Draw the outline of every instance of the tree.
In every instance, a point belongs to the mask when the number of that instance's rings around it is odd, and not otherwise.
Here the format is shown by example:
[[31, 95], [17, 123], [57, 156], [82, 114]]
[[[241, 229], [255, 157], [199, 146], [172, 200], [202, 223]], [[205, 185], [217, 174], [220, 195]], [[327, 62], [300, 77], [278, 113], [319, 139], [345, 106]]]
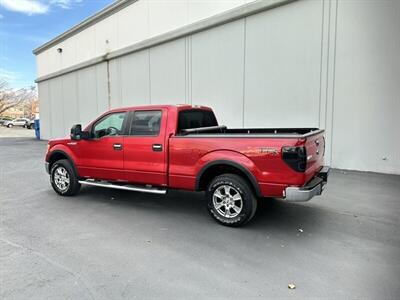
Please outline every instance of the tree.
[[5, 79], [0, 78], [0, 115], [11, 108], [31, 102], [37, 99], [37, 94], [36, 89], [34, 86], [27, 88], [15, 89], [9, 88], [8, 83]]

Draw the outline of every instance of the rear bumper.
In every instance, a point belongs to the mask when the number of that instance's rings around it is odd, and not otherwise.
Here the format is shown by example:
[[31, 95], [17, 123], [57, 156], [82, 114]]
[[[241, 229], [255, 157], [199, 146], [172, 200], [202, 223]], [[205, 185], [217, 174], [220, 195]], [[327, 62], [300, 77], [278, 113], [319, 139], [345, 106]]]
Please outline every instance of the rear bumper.
[[304, 202], [309, 200], [315, 196], [321, 195], [327, 182], [330, 168], [327, 166], [325, 166], [313, 177], [314, 178], [305, 185], [301, 187], [287, 187], [285, 190], [285, 200], [293, 202]]

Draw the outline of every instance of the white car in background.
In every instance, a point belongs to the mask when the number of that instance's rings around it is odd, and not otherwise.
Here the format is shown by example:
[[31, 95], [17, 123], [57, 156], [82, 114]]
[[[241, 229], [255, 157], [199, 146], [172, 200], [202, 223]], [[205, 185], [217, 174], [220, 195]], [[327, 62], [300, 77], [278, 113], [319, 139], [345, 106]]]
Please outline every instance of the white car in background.
[[6, 121], [2, 124], [5, 126], [10, 128], [14, 126], [17, 126], [26, 127], [28, 123], [29, 125], [30, 120], [27, 118], [18, 118], [10, 121]]

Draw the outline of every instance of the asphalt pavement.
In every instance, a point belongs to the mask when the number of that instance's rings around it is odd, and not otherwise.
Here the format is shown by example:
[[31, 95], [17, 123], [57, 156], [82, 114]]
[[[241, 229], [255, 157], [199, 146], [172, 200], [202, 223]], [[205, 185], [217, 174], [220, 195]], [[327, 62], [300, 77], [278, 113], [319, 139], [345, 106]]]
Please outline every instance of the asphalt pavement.
[[[286, 203], [282, 200], [262, 199], [257, 213], [251, 223], [241, 228], [230, 228], [219, 225], [207, 214], [202, 193], [172, 191], [163, 196], [91, 187], [84, 187], [76, 197], [60, 197], [52, 190], [43, 164], [46, 142], [29, 137], [18, 138], [4, 137], [0, 139], [0, 299], [199, 299], [203, 298], [226, 299], [400, 299], [400, 176], [333, 170], [324, 194], [306, 203]], [[289, 289], [288, 284], [294, 284], [295, 289]]]

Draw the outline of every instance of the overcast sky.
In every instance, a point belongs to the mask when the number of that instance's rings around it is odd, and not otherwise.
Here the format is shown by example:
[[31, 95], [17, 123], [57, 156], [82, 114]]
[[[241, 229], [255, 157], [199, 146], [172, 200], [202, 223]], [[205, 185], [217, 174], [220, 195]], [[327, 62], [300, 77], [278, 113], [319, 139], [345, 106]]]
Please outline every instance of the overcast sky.
[[35, 57], [32, 53], [32, 50], [68, 29], [113, 2], [113, 0], [0, 0], [0, 76], [6, 79], [13, 88], [27, 87], [33, 85], [36, 77], [36, 70]]

